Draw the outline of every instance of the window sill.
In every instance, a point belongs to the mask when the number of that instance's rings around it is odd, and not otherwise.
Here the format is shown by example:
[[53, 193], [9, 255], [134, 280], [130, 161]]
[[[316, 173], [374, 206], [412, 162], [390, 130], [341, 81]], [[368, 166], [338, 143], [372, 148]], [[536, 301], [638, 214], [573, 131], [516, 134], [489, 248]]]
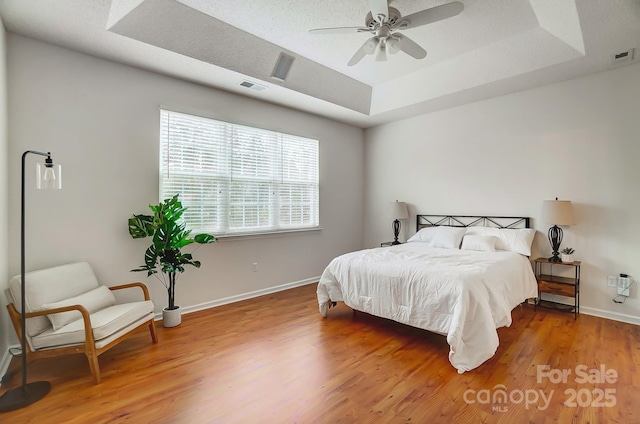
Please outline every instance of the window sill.
[[215, 237], [221, 241], [226, 241], [243, 240], [259, 238], [276, 237], [286, 236], [293, 235], [299, 235], [303, 233], [316, 232], [323, 230], [321, 227], [316, 227], [314, 228], [296, 229], [288, 230], [284, 230], [264, 232], [251, 232], [235, 233], [220, 235], [215, 235]]

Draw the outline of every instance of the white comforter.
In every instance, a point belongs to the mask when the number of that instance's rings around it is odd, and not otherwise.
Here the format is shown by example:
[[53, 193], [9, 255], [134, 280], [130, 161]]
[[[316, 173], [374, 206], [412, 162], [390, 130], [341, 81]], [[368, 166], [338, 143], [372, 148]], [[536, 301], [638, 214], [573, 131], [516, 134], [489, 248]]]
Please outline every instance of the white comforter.
[[343, 301], [353, 309], [445, 335], [450, 346], [449, 360], [459, 373], [476, 368], [495, 354], [499, 342], [496, 328], [511, 325], [511, 310], [526, 299], [537, 297], [537, 284], [528, 258], [516, 253], [503, 251], [489, 252], [432, 248], [423, 243], [407, 243], [398, 246], [370, 249], [346, 254], [334, 259], [324, 271], [317, 288], [317, 295], [321, 313], [326, 316], [329, 301]]

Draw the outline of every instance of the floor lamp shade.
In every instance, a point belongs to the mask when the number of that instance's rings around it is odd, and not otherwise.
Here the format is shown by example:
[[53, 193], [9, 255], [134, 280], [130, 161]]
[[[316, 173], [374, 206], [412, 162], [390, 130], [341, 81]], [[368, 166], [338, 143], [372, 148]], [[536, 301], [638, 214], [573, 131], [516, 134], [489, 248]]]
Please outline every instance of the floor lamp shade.
[[20, 340], [21, 346], [22, 380], [21, 386], [9, 390], [0, 397], [0, 412], [10, 411], [23, 408], [41, 399], [49, 393], [51, 386], [48, 381], [39, 381], [27, 383], [26, 335], [26, 320], [25, 313], [26, 307], [25, 254], [26, 250], [25, 245], [25, 166], [27, 155], [32, 154], [46, 157], [44, 164], [38, 164], [36, 185], [38, 189], [61, 189], [61, 166], [53, 163], [50, 153], [29, 150], [24, 152], [22, 156], [21, 181], [21, 277], [21, 305], [20, 309], [21, 319], [21, 329]]
[[543, 221], [554, 225], [548, 230], [548, 237], [552, 248], [553, 254], [549, 259], [552, 262], [561, 262], [559, 255], [559, 251], [563, 236], [563, 230], [558, 226], [568, 226], [574, 224], [574, 220], [571, 201], [559, 200], [557, 198], [554, 200], [547, 200], [543, 201], [542, 216]]
[[399, 233], [401, 227], [400, 220], [409, 218], [407, 206], [405, 202], [400, 202], [396, 201], [391, 203], [392, 209], [392, 216], [394, 220], [392, 226], [394, 233], [394, 240], [391, 245], [401, 244], [398, 240]]
[[44, 164], [39, 162], [37, 165], [37, 177], [36, 181], [37, 189], [43, 189], [47, 190], [52, 189], [61, 189], [62, 187], [61, 165], [53, 163], [51, 159], [47, 158]]

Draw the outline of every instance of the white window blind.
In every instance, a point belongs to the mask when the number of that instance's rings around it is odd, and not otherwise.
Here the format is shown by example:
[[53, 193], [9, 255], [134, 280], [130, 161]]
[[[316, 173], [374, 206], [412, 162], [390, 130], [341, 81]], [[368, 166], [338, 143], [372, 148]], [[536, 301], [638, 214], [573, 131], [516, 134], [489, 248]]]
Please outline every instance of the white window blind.
[[160, 195], [161, 201], [180, 193], [180, 201], [188, 208], [183, 216], [188, 228], [201, 233], [211, 233], [216, 235], [272, 232], [301, 229], [319, 228], [319, 165], [318, 140], [169, 111], [161, 110], [160, 153]]

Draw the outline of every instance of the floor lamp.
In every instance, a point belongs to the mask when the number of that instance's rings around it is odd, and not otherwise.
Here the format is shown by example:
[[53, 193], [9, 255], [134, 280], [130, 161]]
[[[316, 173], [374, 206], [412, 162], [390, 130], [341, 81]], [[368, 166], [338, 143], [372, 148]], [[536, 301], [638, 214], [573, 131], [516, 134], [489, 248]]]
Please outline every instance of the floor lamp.
[[25, 163], [27, 154], [33, 154], [47, 157], [44, 164], [37, 163], [37, 189], [61, 189], [61, 166], [53, 163], [50, 153], [29, 150], [24, 152], [22, 156], [21, 197], [21, 308], [21, 335], [22, 385], [7, 391], [0, 399], [0, 412], [10, 411], [22, 408], [38, 401], [49, 393], [51, 386], [49, 381], [40, 381], [27, 383], [27, 365], [26, 350], [25, 283]]

